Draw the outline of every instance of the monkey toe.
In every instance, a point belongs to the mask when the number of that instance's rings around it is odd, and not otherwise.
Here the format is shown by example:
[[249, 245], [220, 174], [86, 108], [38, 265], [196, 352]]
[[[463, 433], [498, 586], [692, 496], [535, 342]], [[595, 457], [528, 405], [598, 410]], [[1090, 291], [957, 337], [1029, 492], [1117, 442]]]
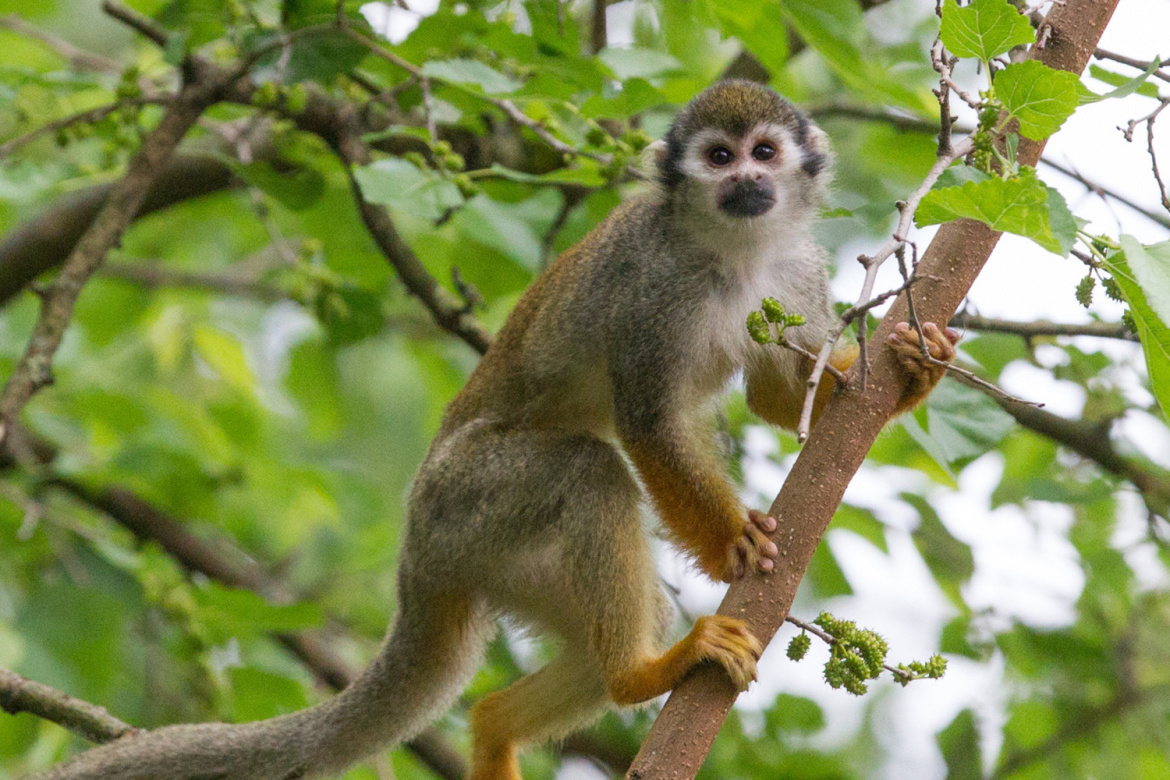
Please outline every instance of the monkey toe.
[[778, 548], [768, 535], [777, 528], [777, 520], [758, 510], [749, 510], [748, 519], [743, 528], [742, 534], [736, 541], [730, 553], [731, 559], [732, 578], [740, 578], [749, 572], [756, 571], [767, 573], [775, 568], [775, 560], [779, 554]]
[[763, 647], [743, 622], [737, 619], [719, 615], [700, 617], [695, 626], [695, 644], [697, 660], [708, 660], [721, 664], [739, 691], [746, 690], [752, 681], [756, 679], [757, 661], [762, 652]]

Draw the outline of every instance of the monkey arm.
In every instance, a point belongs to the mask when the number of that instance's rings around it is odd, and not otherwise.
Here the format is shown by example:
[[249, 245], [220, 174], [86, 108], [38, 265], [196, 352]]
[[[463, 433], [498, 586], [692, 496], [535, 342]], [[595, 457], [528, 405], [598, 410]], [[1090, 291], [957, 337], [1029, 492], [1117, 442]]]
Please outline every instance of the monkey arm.
[[[768, 351], [749, 364], [745, 373], [746, 383], [746, 399], [750, 410], [769, 423], [791, 430], [797, 429], [806, 393], [806, 381], [812, 367], [811, 362], [788, 353], [777, 353], [773, 347], [765, 347]], [[855, 344], [837, 345], [828, 362], [839, 371], [846, 371], [857, 358], [859, 351]], [[814, 423], [829, 400], [837, 385], [835, 378], [826, 373], [817, 390], [812, 417]], [[798, 368], [797, 376], [792, 375], [793, 357]]]
[[638, 431], [627, 427], [622, 432], [623, 443], [657, 508], [663, 522], [680, 545], [695, 558], [700, 568], [713, 579], [727, 580], [731, 577], [732, 550], [745, 531], [747, 512], [737, 496], [722, 465], [710, 452], [714, 442], [703, 448], [697, 437], [682, 420], [670, 423], [662, 422], [647, 430]]

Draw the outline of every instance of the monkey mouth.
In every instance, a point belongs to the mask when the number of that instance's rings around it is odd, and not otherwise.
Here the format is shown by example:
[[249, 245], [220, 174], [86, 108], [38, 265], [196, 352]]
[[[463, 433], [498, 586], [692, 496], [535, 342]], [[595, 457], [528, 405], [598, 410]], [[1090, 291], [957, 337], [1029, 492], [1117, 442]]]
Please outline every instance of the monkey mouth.
[[719, 201], [719, 208], [733, 217], [754, 217], [762, 215], [771, 209], [775, 202], [775, 196], [770, 187], [765, 187], [755, 182], [739, 182], [723, 194]]

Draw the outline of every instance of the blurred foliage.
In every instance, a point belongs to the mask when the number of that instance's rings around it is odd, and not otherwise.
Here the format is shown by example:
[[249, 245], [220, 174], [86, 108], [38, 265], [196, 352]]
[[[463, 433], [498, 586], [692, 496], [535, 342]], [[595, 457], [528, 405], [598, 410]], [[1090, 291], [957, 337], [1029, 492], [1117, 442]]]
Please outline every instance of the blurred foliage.
[[[137, 220], [109, 262], [152, 269], [163, 284], [103, 273], [88, 284], [55, 367], [57, 381], [28, 406], [23, 421], [56, 450], [48, 465], [7, 466], [0, 476], [0, 665], [99, 704], [145, 728], [185, 720], [264, 718], [294, 710], [328, 695], [272, 634], [327, 627], [342, 655], [358, 664], [371, 656], [395, 607], [394, 576], [405, 491], [447, 403], [475, 365], [475, 354], [439, 330], [402, 288], [360, 222], [346, 176], [325, 144], [279, 120], [271, 127], [276, 154], [261, 159], [217, 140], [224, 128], [253, 126], [280, 100], [295, 114], [313, 87], [388, 111], [395, 119], [369, 139], [399, 144], [358, 174], [365, 196], [390, 208], [401, 233], [436, 278], [453, 288], [456, 269], [486, 325], [495, 329], [541, 267], [594, 226], [634, 186], [620, 175], [648, 138], [661, 136], [677, 108], [750, 51], [776, 88], [810, 109], [833, 139], [839, 171], [821, 238], [834, 254], [862, 238], [875, 245], [890, 231], [892, 203], [920, 181], [935, 159], [929, 47], [939, 32], [933, 4], [899, 0], [868, 14], [853, 0], [632, 0], [612, 9], [610, 23], [627, 41], [590, 55], [588, 2], [444, 0], [429, 15], [347, 0], [341, 6], [354, 25], [373, 33], [384, 18], [418, 25], [392, 47], [431, 78], [429, 98], [404, 72], [338, 36], [304, 36], [258, 61], [259, 107], [217, 106], [189, 141], [229, 165], [244, 183]], [[1170, 661], [1163, 638], [1170, 627], [1164, 518], [1146, 520], [1132, 487], [1020, 426], [983, 393], [947, 382], [919, 411], [879, 439], [863, 469], [900, 487], [892, 498], [908, 525], [872, 508], [843, 504], [811, 567], [797, 605], [808, 616], [856, 591], [833, 541], [858, 536], [883, 557], [915, 555], [950, 607], [946, 625], [917, 648], [964, 660], [1002, 670], [994, 713], [955, 700], [937, 737], [938, 762], [951, 778], [1170, 777]], [[122, 65], [122, 73], [75, 68], [51, 46], [0, 28], [0, 139], [11, 139], [73, 113], [124, 101], [107, 119], [36, 137], [0, 164], [0, 230], [6, 233], [68, 195], [113, 180], [159, 109], [131, 104], [143, 91], [174, 88], [176, 62], [189, 50], [223, 61], [279, 41], [280, 33], [332, 20], [334, 0], [134, 0], [130, 4], [176, 33], [162, 52], [101, 14], [98, 2], [0, 0], [0, 10]], [[888, 706], [931, 680], [901, 690], [885, 676], [864, 701], [855, 724], [834, 724], [826, 700], [788, 694], [732, 712], [701, 776], [711, 779], [892, 777]], [[968, 601], [983, 564], [941, 505], [974, 465], [996, 474], [989, 501], [1038, 533], [1038, 511], [1059, 504], [1069, 520], [1061, 532], [1085, 581], [1069, 616], [1039, 625]], [[1041, 372], [1084, 395], [1087, 421], [1132, 417], [1163, 428], [1136, 350], [1104, 349], [1100, 340], [1032, 339], [990, 333], [965, 339], [963, 353], [989, 381], [1012, 369]], [[61, 482], [130, 491], [205, 539], [230, 541], [279, 579], [295, 598], [285, 603], [190, 575], [157, 544], [144, 544]], [[1124, 242], [1102, 247], [1119, 279], [1145, 337], [1164, 320], [1165, 252]], [[47, 766], [85, 746], [62, 729], [27, 715], [0, 717], [0, 779]], [[509, 632], [441, 729], [465, 745], [465, 703], [508, 683], [548, 655]], [[10, 374], [37, 314], [36, 296], [25, 292], [0, 312], [0, 377]], [[513, 125], [481, 95], [506, 96], [566, 143], [624, 164], [562, 158], [528, 130]], [[608, 715], [591, 733], [612, 753], [631, 756], [654, 718], [651, 710]], [[753, 421], [735, 392], [724, 410], [735, 474], [743, 475]], [[553, 778], [563, 764], [559, 751], [545, 748], [525, 756], [526, 779]], [[388, 760], [401, 780], [434, 777], [415, 757], [396, 749]], [[879, 119], [889, 109], [928, 124], [921, 132]], [[388, 776], [384, 761], [353, 769], [348, 779]], [[780, 433], [772, 458], [789, 463], [797, 444]], [[818, 674], [777, 657], [787, 676]], [[441, 138], [431, 138], [423, 117], [428, 103]], [[1031, 39], [1010, 23], [1001, 42]], [[1130, 83], [1102, 69], [1107, 86]], [[892, 662], [911, 655], [894, 644]]]

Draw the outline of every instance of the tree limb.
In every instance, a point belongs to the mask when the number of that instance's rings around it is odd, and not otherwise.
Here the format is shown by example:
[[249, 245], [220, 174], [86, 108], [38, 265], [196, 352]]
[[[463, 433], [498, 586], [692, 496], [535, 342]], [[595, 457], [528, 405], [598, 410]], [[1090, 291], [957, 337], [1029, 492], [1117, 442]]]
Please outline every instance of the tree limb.
[[103, 708], [68, 695], [49, 686], [28, 679], [7, 669], [0, 668], [0, 708], [13, 715], [25, 712], [56, 723], [91, 742], [104, 743], [141, 731], [111, 715]]
[[[718, 612], [743, 619], [762, 642], [770, 641], [785, 619], [801, 579], [850, 480], [900, 400], [904, 380], [889, 349], [881, 349], [875, 358], [868, 390], [862, 393], [852, 386], [832, 399], [788, 476], [769, 514], [779, 519], [779, 527], [772, 537], [782, 551], [773, 573], [757, 574], [733, 582]], [[630, 780], [676, 780], [695, 777], [738, 692], [721, 669], [706, 666], [694, 669], [672, 693], [627, 775]], [[979, 223], [961, 220], [942, 226], [919, 264], [926, 277], [915, 290], [917, 312], [923, 321], [948, 322], [998, 241], [999, 234]], [[1116, 5], [1116, 0], [1070, 0], [1052, 10], [1046, 21], [1053, 31], [1045, 48], [1037, 53], [1047, 66], [1079, 73], [1084, 68]], [[883, 343], [897, 322], [906, 320], [908, 313], [904, 294], [883, 320], [875, 336], [874, 343]], [[1035, 165], [1043, 144], [1022, 141], [1018, 156], [1023, 164]]]
[[122, 65], [116, 61], [103, 56], [82, 50], [60, 37], [26, 23], [15, 14], [0, 16], [0, 28], [8, 29], [18, 34], [40, 41], [69, 62], [70, 66], [76, 70], [106, 73], [121, 73]]
[[1170, 472], [1118, 452], [1110, 438], [1111, 420], [1072, 420], [1026, 403], [1022, 403], [988, 393], [999, 406], [1024, 427], [1050, 439], [1100, 466], [1104, 470], [1130, 482], [1140, 491], [1149, 506], [1165, 516], [1170, 506]]
[[1013, 334], [1027, 338], [1051, 336], [1085, 336], [1116, 339], [1137, 342], [1138, 338], [1122, 323], [1094, 322], [1077, 324], [1059, 323], [1042, 320], [1026, 322], [984, 317], [959, 311], [949, 322], [950, 327]]
[[72, 316], [74, 306], [87, 280], [104, 260], [108, 251], [116, 245], [138, 211], [156, 177], [169, 160], [179, 143], [206, 108], [218, 100], [224, 82], [209, 74], [207, 78], [188, 83], [169, 105], [158, 125], [147, 137], [131, 159], [125, 174], [111, 189], [101, 208], [65, 262], [61, 274], [48, 290], [27, 348], [0, 394], [0, 443], [26, 403], [39, 389], [51, 382], [52, 360]]

